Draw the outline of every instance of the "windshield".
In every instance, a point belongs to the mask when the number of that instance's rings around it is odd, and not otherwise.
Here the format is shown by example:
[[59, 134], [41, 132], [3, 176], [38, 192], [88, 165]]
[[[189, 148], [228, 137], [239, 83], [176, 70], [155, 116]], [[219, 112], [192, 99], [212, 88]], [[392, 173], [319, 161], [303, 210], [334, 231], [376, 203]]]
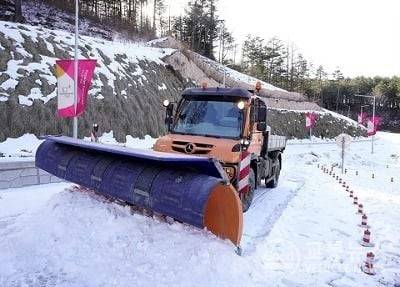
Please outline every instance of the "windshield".
[[181, 106], [174, 126], [172, 132], [194, 135], [213, 136], [218, 137], [237, 138], [241, 136], [242, 111], [237, 106], [236, 102], [201, 100], [185, 100]]

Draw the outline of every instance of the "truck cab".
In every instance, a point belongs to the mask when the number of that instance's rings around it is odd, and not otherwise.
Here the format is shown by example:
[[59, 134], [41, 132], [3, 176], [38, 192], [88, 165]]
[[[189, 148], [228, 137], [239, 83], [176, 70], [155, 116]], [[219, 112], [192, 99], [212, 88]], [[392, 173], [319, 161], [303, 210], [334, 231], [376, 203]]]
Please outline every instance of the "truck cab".
[[[212, 158], [220, 162], [228, 177], [239, 193], [245, 211], [249, 208], [256, 188], [260, 185], [263, 179], [268, 187], [275, 187], [278, 182], [281, 165], [281, 154], [285, 148], [286, 141], [285, 137], [273, 136], [267, 124], [267, 106], [265, 100], [253, 92], [239, 88], [208, 88], [204, 87], [187, 89], [182, 93], [182, 99], [176, 104], [165, 101], [167, 134], [157, 140], [153, 148], [157, 151], [187, 154]], [[244, 172], [249, 172], [245, 177], [249, 187], [242, 190], [242, 179]]]

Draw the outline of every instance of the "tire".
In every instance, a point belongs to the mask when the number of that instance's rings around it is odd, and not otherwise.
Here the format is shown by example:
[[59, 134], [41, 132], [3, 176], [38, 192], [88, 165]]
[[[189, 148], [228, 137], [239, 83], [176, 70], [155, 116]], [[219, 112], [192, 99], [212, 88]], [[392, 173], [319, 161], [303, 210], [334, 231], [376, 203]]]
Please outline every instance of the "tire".
[[279, 159], [276, 159], [277, 161], [276, 165], [273, 168], [273, 179], [266, 183], [266, 187], [269, 188], [276, 188], [278, 184], [280, 173], [281, 168]]
[[242, 202], [242, 206], [243, 212], [246, 212], [249, 208], [252, 202], [254, 196], [255, 188], [256, 190], [255, 175], [253, 169], [250, 169], [249, 176], [249, 191], [246, 193], [241, 195], [240, 197]]

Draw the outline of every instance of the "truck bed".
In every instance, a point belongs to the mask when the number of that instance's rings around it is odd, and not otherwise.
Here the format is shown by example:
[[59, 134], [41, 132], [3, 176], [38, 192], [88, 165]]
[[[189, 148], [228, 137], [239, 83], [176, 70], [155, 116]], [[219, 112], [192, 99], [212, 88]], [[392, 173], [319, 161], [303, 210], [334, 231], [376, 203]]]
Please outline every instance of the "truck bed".
[[285, 149], [286, 145], [286, 140], [287, 140], [285, 136], [271, 135], [268, 138], [268, 151], [274, 151], [279, 150], [281, 151]]

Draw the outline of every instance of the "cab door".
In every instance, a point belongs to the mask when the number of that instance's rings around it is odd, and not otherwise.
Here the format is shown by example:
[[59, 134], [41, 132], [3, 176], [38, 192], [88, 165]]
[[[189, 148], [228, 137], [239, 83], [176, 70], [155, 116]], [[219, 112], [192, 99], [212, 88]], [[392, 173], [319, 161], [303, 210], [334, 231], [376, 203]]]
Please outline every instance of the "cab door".
[[264, 134], [267, 128], [266, 122], [267, 108], [265, 104], [262, 100], [258, 98], [253, 98], [251, 104], [250, 114], [250, 118], [251, 142], [248, 151], [258, 156], [262, 153], [263, 146]]

